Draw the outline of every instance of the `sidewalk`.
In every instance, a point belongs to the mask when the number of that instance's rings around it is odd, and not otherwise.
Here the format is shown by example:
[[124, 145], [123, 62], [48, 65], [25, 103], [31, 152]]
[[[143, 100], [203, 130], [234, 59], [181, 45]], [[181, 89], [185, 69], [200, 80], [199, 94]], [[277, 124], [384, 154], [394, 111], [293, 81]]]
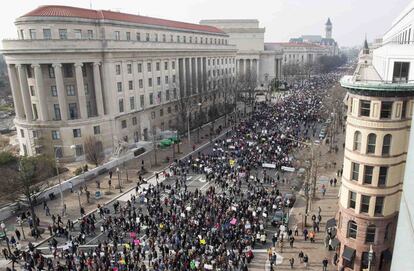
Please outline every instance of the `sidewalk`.
[[[169, 163], [165, 162], [168, 156], [171, 164], [173, 155], [172, 147], [164, 149], [157, 149], [157, 162], [156, 164], [153, 150], [144, 155], [126, 162], [124, 167], [120, 167], [119, 178], [122, 189], [122, 193], [119, 192], [118, 183], [118, 175], [114, 168], [113, 171], [111, 189], [109, 186], [109, 174], [106, 173], [90, 180], [85, 183], [90, 193], [90, 202], [88, 203], [85, 191], [79, 193], [79, 187], [75, 186], [72, 194], [69, 190], [63, 193], [66, 206], [66, 216], [61, 218], [65, 224], [68, 219], [77, 220], [80, 216], [80, 212], [79, 201], [87, 214], [94, 210], [98, 204], [102, 205], [108, 202], [136, 186], [136, 182], [138, 179], [138, 169], [141, 169], [142, 159], [144, 162], [144, 166], [147, 171], [142, 177], [145, 179], [164, 169]], [[40, 220], [40, 227], [47, 229], [37, 241], [30, 234], [30, 229], [27, 222], [23, 223], [23, 227], [17, 226], [17, 216], [14, 216], [5, 221], [7, 236], [12, 237], [16, 228], [21, 232], [23, 237], [23, 231], [26, 238], [20, 241], [21, 249], [25, 249], [30, 241], [35, 245], [41, 243], [50, 236], [47, 227], [52, 224], [51, 216], [47, 216], [42, 204], [35, 206], [35, 211]], [[197, 148], [210, 142], [210, 130], [211, 124], [206, 124], [200, 130], [200, 142], [197, 142], [197, 130], [191, 131], [191, 147], [188, 143], [187, 136], [183, 137], [180, 146], [180, 153], [175, 152], [176, 159], [180, 159], [193, 151], [193, 145]], [[57, 194], [55, 199], [47, 202], [51, 214], [57, 215], [62, 213], [60, 194]], [[215, 122], [215, 128], [222, 124], [223, 129], [222, 133], [226, 131], [231, 130], [231, 126], [224, 127], [224, 116]], [[101, 190], [102, 197], [95, 200], [95, 191]], [[0, 268], [5, 266], [4, 259], [2, 254], [0, 264]], [[6, 247], [5, 241], [0, 242], [0, 250]], [[97, 188], [97, 182], [100, 182], [100, 189]], [[230, 113], [227, 120], [229, 125]], [[217, 136], [213, 134], [213, 139]]]

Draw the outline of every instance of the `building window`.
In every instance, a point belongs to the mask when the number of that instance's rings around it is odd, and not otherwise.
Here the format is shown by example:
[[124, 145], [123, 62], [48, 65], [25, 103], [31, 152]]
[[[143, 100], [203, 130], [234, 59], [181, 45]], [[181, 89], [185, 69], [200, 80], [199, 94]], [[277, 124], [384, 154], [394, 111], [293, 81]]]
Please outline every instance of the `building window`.
[[67, 96], [75, 96], [75, 86], [73, 85], [66, 85], [66, 88]]
[[388, 101], [385, 101], [381, 102], [381, 109], [380, 118], [383, 119], [390, 119], [392, 114], [392, 110], [393, 102]]
[[352, 180], [357, 181], [358, 181], [359, 177], [359, 164], [357, 163], [352, 162], [351, 169], [352, 167], [352, 171], [351, 174]]
[[375, 214], [378, 215], [382, 215], [384, 202], [384, 197], [378, 197], [377, 195], [375, 205]]
[[128, 74], [132, 74], [132, 64], [127, 64], [127, 72]]
[[166, 42], [166, 35], [164, 33], [162, 36], [162, 42]]
[[380, 167], [379, 172], [378, 185], [381, 186], [385, 186], [386, 184], [387, 179], [388, 167]]
[[164, 110], [162, 109], [160, 109], [160, 117], [162, 117], [164, 113]]
[[173, 98], [176, 99], [177, 99], [177, 91], [175, 87], [173, 90]]
[[127, 121], [126, 120], [122, 120], [121, 123], [121, 128], [123, 129], [127, 128]]
[[175, 61], [172, 61], [172, 69], [175, 70]]
[[375, 225], [369, 225], [367, 228], [365, 242], [368, 243], [373, 243], [375, 241], [376, 227]]
[[374, 167], [372, 166], [364, 166], [364, 176], [363, 183], [366, 184], [371, 184], [372, 182], [373, 171]]
[[148, 86], [151, 87], [152, 87], [152, 78], [149, 78], [148, 81]]
[[145, 96], [144, 95], [140, 95], [140, 107], [143, 108], [144, 108], [145, 104]]
[[389, 155], [390, 153], [391, 140], [392, 138], [391, 134], [386, 134], [388, 135], [385, 135], [383, 139], [382, 154], [384, 156]]
[[43, 38], [46, 39], [50, 39], [52, 38], [51, 33], [51, 29], [43, 29]]
[[116, 75], [120, 75], [121, 73], [121, 65], [118, 64], [114, 67], [116, 67]]
[[137, 125], [137, 117], [133, 117], [132, 120], [132, 125], [135, 125], [133, 126]]
[[85, 95], [89, 95], [89, 89], [88, 84], [84, 84], [84, 91]]
[[81, 137], [81, 129], [73, 129], [73, 136], [74, 138], [78, 138]]
[[353, 150], [356, 151], [361, 151], [361, 144], [362, 136], [360, 131], [355, 131], [354, 136], [354, 141]]
[[76, 145], [75, 148], [75, 155], [78, 157], [83, 155], [84, 154], [83, 147], [82, 145]]
[[176, 75], [173, 75], [172, 78], [172, 82], [175, 83], [176, 83]]
[[168, 70], [168, 62], [166, 62], [168, 61], [164, 62], [164, 70]]
[[120, 31], [115, 31], [114, 34], [114, 39], [116, 40], [120, 40]]
[[75, 39], [82, 39], [82, 31], [79, 29], [75, 29], [74, 32]]
[[369, 117], [370, 115], [370, 108], [371, 102], [366, 100], [360, 100], [360, 116], [362, 116]]
[[156, 71], [160, 71], [160, 62], [156, 62]]
[[63, 69], [63, 73], [65, 78], [72, 78], [73, 76], [73, 65], [69, 64], [64, 64], [62, 65]]
[[24, 138], [25, 137], [24, 130], [22, 129], [20, 129], [20, 134], [21, 138]]
[[131, 33], [130, 32], [126, 32], [126, 40], [129, 41], [131, 40]]
[[61, 120], [61, 115], [60, 108], [59, 104], [54, 104], [53, 108], [54, 110], [54, 114], [55, 120]]
[[52, 65], [48, 65], [48, 68], [49, 78], [55, 78], [55, 74], [54, 69]]
[[150, 63], [147, 63], [147, 71], [150, 72], [151, 72], [152, 68], [152, 63], [148, 62]]
[[143, 88], [143, 80], [141, 79], [139, 79], [139, 88]]
[[124, 112], [124, 103], [123, 99], [119, 99], [119, 111], [120, 113]]
[[162, 96], [161, 92], [158, 92], [157, 95], [157, 102], [159, 105], [162, 101]]
[[67, 29], [61, 29], [57, 30], [59, 31], [59, 38], [62, 39], [67, 39]]
[[87, 38], [89, 39], [93, 39], [93, 30], [87, 30]]
[[155, 119], [156, 115], [155, 116], [155, 111], [152, 111], [151, 114], [151, 119]]
[[392, 223], [388, 223], [385, 229], [384, 236], [384, 240], [388, 240], [390, 231], [391, 231]]
[[95, 126], [93, 127], [94, 133], [94, 135], [97, 135], [101, 133], [100, 128], [100, 126]]
[[59, 140], [60, 138], [60, 132], [56, 130], [52, 130], [51, 134], [52, 136], [52, 140]]
[[153, 97], [153, 93], [150, 93], [149, 96], [149, 104], [152, 105], [154, 104]]
[[370, 154], [375, 154], [376, 140], [376, 135], [372, 133], [371, 132], [368, 136], [367, 143], [367, 153]]
[[171, 107], [169, 107], [167, 108], [167, 112], [169, 115], [172, 111], [171, 112]]
[[136, 39], [137, 41], [141, 41], [141, 36], [139, 32], [137, 32], [136, 35]]
[[410, 63], [408, 62], [394, 62], [393, 78], [393, 82], [396, 83], [406, 83], [408, 82], [408, 78]]
[[122, 82], [117, 82], [117, 90], [118, 92], [122, 92]]
[[168, 84], [169, 83], [169, 79], [168, 76], [165, 76], [165, 84]]
[[58, 95], [57, 92], [57, 87], [53, 85], [51, 87], [51, 94], [54, 98], [55, 97]]
[[161, 84], [161, 77], [157, 77], [157, 85], [160, 86]]
[[78, 118], [77, 113], [77, 104], [75, 103], [69, 103], [69, 116], [71, 120], [76, 119]]
[[35, 96], [35, 93], [34, 86], [30, 86], [29, 89], [30, 87], [30, 92], [31, 96]]
[[402, 107], [401, 118], [404, 119], [406, 118], [407, 101], [403, 101]]
[[351, 220], [348, 223], [347, 237], [349, 238], [356, 239], [357, 235], [357, 223], [355, 221]]
[[166, 93], [166, 101], [169, 101], [170, 99], [170, 92], [167, 88]]
[[150, 40], [150, 34], [148, 33], [146, 33], [146, 41], [149, 42]]
[[134, 110], [135, 108], [135, 98], [134, 97], [130, 97], [130, 110]]
[[133, 90], [133, 81], [131, 80], [127, 82], [129, 83], [128, 84], [129, 90]]
[[360, 212], [364, 213], [368, 213], [369, 212], [369, 208], [370, 196], [362, 195], [361, 197]]
[[356, 208], [356, 193], [351, 191], [349, 191], [349, 208], [354, 209]]

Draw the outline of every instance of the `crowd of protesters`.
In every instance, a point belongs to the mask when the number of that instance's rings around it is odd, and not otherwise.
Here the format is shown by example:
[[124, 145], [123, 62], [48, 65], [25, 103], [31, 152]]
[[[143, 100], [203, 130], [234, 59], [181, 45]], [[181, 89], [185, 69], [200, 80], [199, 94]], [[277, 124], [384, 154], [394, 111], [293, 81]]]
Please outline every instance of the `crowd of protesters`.
[[[278, 187], [283, 178], [279, 173], [283, 167], [291, 167], [293, 163], [292, 152], [299, 147], [305, 147], [297, 141], [313, 140], [317, 133], [317, 128], [327, 114], [322, 102], [329, 89], [338, 79], [338, 74], [331, 73], [306, 80], [303, 85], [294, 85], [289, 93], [274, 104], [259, 103], [248, 118], [233, 123], [233, 127], [224, 138], [213, 142], [211, 150], [196, 154], [184, 160], [174, 161], [165, 175], [171, 181], [168, 185], [162, 182], [152, 185], [139, 181], [134, 195], [124, 205], [117, 201], [110, 206], [98, 206], [98, 212], [83, 217], [76, 225], [70, 220], [64, 223], [59, 215], [49, 229], [52, 236], [48, 244], [50, 253], [40, 252], [31, 244], [28, 251], [15, 251], [16, 257], [25, 270], [231, 270], [248, 270], [248, 265], [254, 256], [252, 250], [259, 246], [266, 247], [279, 245], [282, 252], [284, 243], [293, 246], [298, 230], [297, 225], [289, 229], [285, 220], [275, 228], [271, 228], [274, 233], [269, 237], [266, 229], [271, 227], [272, 217], [276, 211], [284, 208], [283, 196]], [[193, 191], [188, 188], [188, 175], [204, 174], [207, 185], [205, 191], [198, 189]], [[318, 232], [320, 215], [313, 220], [313, 235], [303, 232], [305, 240]], [[104, 241], [99, 237], [94, 246], [86, 246], [86, 238], [104, 236]], [[270, 253], [269, 258], [273, 267], [277, 260], [275, 253]], [[302, 253], [299, 260], [307, 265], [309, 260], [307, 255]], [[66, 244], [58, 243], [57, 237], [66, 239]], [[294, 258], [288, 260], [293, 267]], [[263, 169], [264, 164], [269, 165], [269, 169]]]

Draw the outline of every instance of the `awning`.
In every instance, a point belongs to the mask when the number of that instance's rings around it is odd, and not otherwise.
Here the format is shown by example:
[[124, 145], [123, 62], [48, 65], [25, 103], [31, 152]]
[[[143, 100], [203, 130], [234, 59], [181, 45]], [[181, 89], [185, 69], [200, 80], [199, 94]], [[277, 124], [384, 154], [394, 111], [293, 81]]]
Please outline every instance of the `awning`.
[[337, 238], [333, 238], [335, 239], [332, 239], [331, 244], [330, 244], [332, 248], [336, 248], [340, 243], [340, 242]]
[[387, 250], [386, 250], [382, 252], [384, 261], [388, 262], [391, 261], [392, 257], [392, 254], [388, 248]]
[[335, 227], [337, 226], [335, 218], [330, 218], [332, 219], [327, 220], [326, 225], [326, 229]]
[[345, 260], [352, 262], [354, 258], [355, 254], [355, 249], [350, 248], [345, 246], [342, 256]]

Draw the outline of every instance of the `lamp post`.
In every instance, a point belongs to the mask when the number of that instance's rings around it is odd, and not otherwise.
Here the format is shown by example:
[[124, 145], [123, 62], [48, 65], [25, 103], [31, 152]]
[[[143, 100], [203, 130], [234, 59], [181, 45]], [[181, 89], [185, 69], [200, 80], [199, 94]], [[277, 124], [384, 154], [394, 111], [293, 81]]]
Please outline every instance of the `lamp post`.
[[10, 256], [11, 254], [12, 256], [11, 248], [10, 250], [9, 240], [6, 233], [6, 225], [2, 222], [0, 225], [6, 240], [7, 248]]
[[374, 252], [371, 244], [370, 246], [370, 249], [368, 255], [368, 271], [371, 271], [372, 263], [374, 259]]
[[116, 169], [118, 179], [119, 191], [121, 193], [122, 193], [122, 189], [120, 179], [120, 171], [118, 167]]
[[57, 152], [59, 149], [67, 147], [73, 150], [73, 149], [77, 149], [75, 145], [71, 145], [69, 146], [55, 146], [54, 156], [55, 160], [56, 170], [58, 177], [59, 188], [60, 192], [61, 204], [62, 211], [62, 215], [63, 217], [65, 213], [65, 209], [64, 206], [65, 206], [63, 193], [62, 189], [60, 176], [58, 162], [59, 164], [59, 159], [57, 156]]

